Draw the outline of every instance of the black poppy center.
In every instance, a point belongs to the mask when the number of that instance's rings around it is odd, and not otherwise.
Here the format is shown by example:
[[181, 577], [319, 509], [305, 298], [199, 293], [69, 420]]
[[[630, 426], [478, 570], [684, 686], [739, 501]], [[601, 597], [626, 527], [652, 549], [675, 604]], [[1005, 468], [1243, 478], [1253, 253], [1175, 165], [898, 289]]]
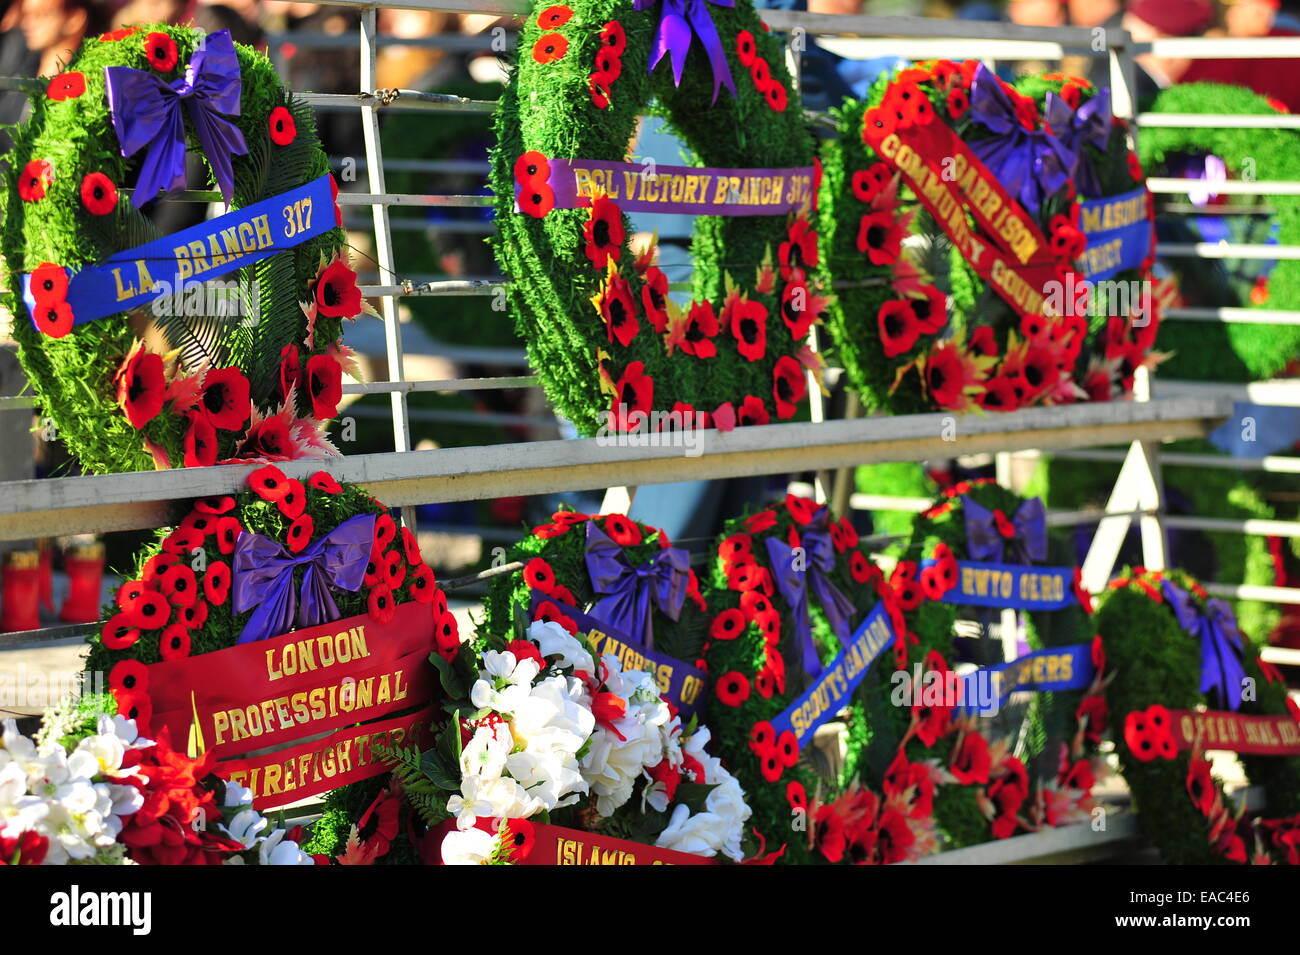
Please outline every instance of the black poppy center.
[[609, 309], [611, 324], [617, 327], [622, 325], [627, 320], [627, 310], [625, 305], [621, 299], [615, 298], [609, 303]]
[[758, 323], [753, 318], [743, 318], [741, 324], [741, 336], [743, 341], [747, 344], [752, 344], [756, 342], [760, 331]]
[[985, 406], [1002, 407], [1004, 403], [1001, 392], [999, 391], [990, 390], [986, 394], [984, 402]]
[[867, 243], [872, 248], [879, 248], [883, 246], [887, 235], [887, 229], [879, 225], [873, 225], [868, 229], [867, 236]]
[[159, 609], [151, 602], [147, 602], [142, 606], [141, 611], [144, 616], [149, 617], [156, 615]]
[[541, 201], [541, 197], [540, 194], [534, 193], [531, 197], [532, 204], [536, 205], [540, 205]]
[[787, 377], [783, 377], [778, 379], [775, 386], [778, 396], [785, 401], [789, 401], [793, 394], [793, 389]]
[[698, 322], [691, 321], [687, 329], [685, 337], [687, 341], [694, 343], [702, 340], [706, 337], [700, 327]]
[[128, 401], [133, 402], [138, 401], [146, 391], [146, 386], [140, 375], [132, 375], [128, 391]]
[[945, 384], [947, 377], [945, 370], [941, 366], [931, 365], [929, 374], [931, 391], [941, 391]]
[[621, 395], [622, 403], [630, 407], [636, 407], [638, 398], [635, 386], [626, 383], [621, 390]]
[[318, 397], [325, 391], [325, 383], [322, 377], [317, 374], [310, 375], [310, 391], [313, 398]]
[[273, 433], [263, 434], [261, 442], [263, 448], [270, 453], [277, 454], [281, 453], [281, 445], [278, 435]]
[[655, 287], [651, 286], [649, 289], [649, 294], [652, 306], [655, 310], [660, 311], [664, 310], [665, 300], [663, 294]]
[[909, 304], [918, 320], [924, 321], [930, 317], [931, 311], [931, 305], [928, 299], [914, 300]]
[[596, 221], [593, 228], [593, 237], [594, 243], [598, 246], [603, 246], [611, 244], [610, 237], [610, 227], [608, 222], [603, 218]]
[[890, 337], [900, 336], [904, 331], [906, 326], [902, 313], [896, 311], [891, 313], [884, 319], [884, 324], [886, 335]]
[[1044, 381], [1045, 376], [1041, 367], [1035, 364], [1031, 364], [1026, 366], [1024, 374], [1026, 379], [1030, 385], [1036, 388]]
[[122, 680], [125, 689], [133, 689], [137, 682], [137, 678], [133, 675], [129, 675]]
[[327, 306], [333, 307], [338, 305], [342, 299], [342, 294], [341, 290], [337, 288], [333, 282], [325, 282], [322, 291], [322, 302]]
[[526, 169], [526, 172], [529, 177], [536, 175], [538, 171], [538, 167], [534, 164], [530, 164]]
[[205, 407], [210, 413], [219, 413], [227, 406], [227, 387], [223, 384], [215, 384], [204, 390], [203, 402]]

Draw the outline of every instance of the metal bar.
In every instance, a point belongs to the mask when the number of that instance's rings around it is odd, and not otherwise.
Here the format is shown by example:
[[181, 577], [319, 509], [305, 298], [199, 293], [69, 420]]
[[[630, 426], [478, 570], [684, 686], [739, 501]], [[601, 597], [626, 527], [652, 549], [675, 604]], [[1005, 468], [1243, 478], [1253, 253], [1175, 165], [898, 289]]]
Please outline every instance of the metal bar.
[[490, 207], [493, 201], [491, 196], [464, 195], [394, 194], [360, 193], [339, 193], [338, 202], [341, 207], [352, 206], [480, 207]]
[[1170, 257], [1224, 259], [1278, 260], [1293, 260], [1300, 259], [1300, 246], [1290, 245], [1276, 245], [1220, 242], [1222, 243], [1159, 243], [1156, 250], [1159, 255]]
[[1281, 407], [1300, 407], [1300, 380], [1285, 379], [1239, 383], [1190, 381], [1168, 379], [1161, 379], [1162, 394], [1177, 397], [1217, 395], [1237, 401]]
[[1151, 53], [1159, 57], [1202, 59], [1251, 59], [1300, 58], [1300, 37], [1290, 37], [1206, 38], [1159, 38], [1146, 43], [1133, 44], [1134, 54]]
[[[1300, 473], [1300, 457], [1276, 456], [1267, 456], [1259, 458], [1239, 458], [1225, 455], [1194, 454], [1166, 452], [1162, 454], [1162, 462], [1168, 466], [1188, 466], [1200, 468], [1214, 468], [1234, 470], [1260, 470], [1271, 473]], [[1065, 450], [1054, 452], [1052, 456], [1067, 460], [1074, 460], [1121, 463], [1125, 456], [1125, 452], [1101, 450]]]
[[[1204, 434], [1226, 416], [1231, 406], [1224, 398], [1204, 398], [1130, 403], [1094, 403], [1025, 409], [1004, 415], [960, 415], [955, 441], [942, 439], [942, 414], [747, 427], [724, 433], [711, 430], [691, 433], [692, 445], [684, 445], [682, 434], [646, 434], [606, 438], [348, 456], [328, 464], [336, 479], [365, 485], [371, 493], [393, 506], [667, 482], [786, 473], [886, 461], [910, 461], [1023, 448], [1085, 447], [1130, 440], [1192, 437]], [[239, 492], [252, 467], [227, 465], [166, 471], [10, 482], [0, 497], [0, 541], [167, 526], [176, 504], [196, 497]], [[321, 460], [286, 462], [281, 467], [291, 477], [304, 478], [322, 467]]]
[[1255, 181], [1242, 181], [1236, 180], [1211, 183], [1205, 180], [1198, 180], [1164, 177], [1153, 177], [1146, 180], [1147, 186], [1152, 193], [1175, 194], [1184, 194], [1196, 192], [1207, 192], [1220, 195], [1300, 195], [1300, 182], [1267, 180]]
[[1300, 588], [1277, 587], [1245, 584], [1230, 584], [1202, 583], [1205, 590], [1213, 595], [1233, 598], [1285, 604], [1300, 604]]
[[999, 40], [927, 38], [824, 37], [815, 41], [818, 46], [846, 59], [859, 60], [884, 57], [897, 57], [910, 60], [945, 59], [959, 60], [972, 59], [989, 59], [997, 61], [1032, 60], [1059, 61], [1076, 48], [1069, 48], [1058, 42]]
[[1140, 113], [1137, 117], [1138, 127], [1193, 128], [1242, 128], [1291, 129], [1300, 128], [1300, 115], [1286, 114], [1262, 115], [1168, 113]]
[[342, 389], [344, 394], [367, 394], [401, 392], [407, 394], [417, 392], [447, 392], [493, 390], [539, 386], [535, 376], [519, 376], [490, 378], [433, 380], [419, 381], [385, 381], [354, 384], [344, 384]]
[[356, 94], [307, 92], [295, 94], [295, 98], [316, 109], [350, 109], [354, 108], [385, 109], [407, 111], [433, 111], [488, 115], [495, 111], [496, 105], [494, 101], [474, 100], [449, 94], [421, 93], [414, 91], [386, 89], [375, 89], [372, 84]]
[[1161, 318], [1170, 319], [1240, 324], [1300, 325], [1300, 310], [1273, 310], [1229, 307], [1215, 308], [1202, 308], [1182, 307], [1162, 310]]
[[[787, 32], [800, 27], [810, 34], [823, 36], [914, 37], [947, 38], [962, 40], [980, 39], [1001, 41], [1012, 40], [1030, 41], [1091, 49], [1092, 31], [1086, 28], [1056, 28], [1024, 26], [1010, 23], [931, 19], [916, 17], [895, 17], [855, 14], [848, 15], [820, 14], [772, 9], [760, 10], [760, 16], [774, 31]], [[1117, 46], [1127, 45], [1127, 32], [1107, 30], [1107, 35], [1115, 34]]]
[[1050, 827], [1037, 832], [938, 853], [920, 858], [915, 865], [1003, 865], [1026, 864], [1078, 864], [1130, 852], [1140, 845], [1135, 814], [1111, 810], [1106, 815], [1106, 828], [1096, 832], [1090, 822], [1060, 827]]
[[1300, 522], [1281, 521], [1262, 519], [1233, 519], [1175, 515], [1166, 517], [1167, 526], [1174, 528], [1292, 538], [1300, 538]]
[[372, 286], [361, 286], [363, 295], [414, 296], [418, 297], [446, 295], [453, 296], [483, 296], [492, 295], [494, 289], [506, 287], [510, 281], [505, 279], [457, 279], [427, 282], [419, 285], [408, 283], [400, 285]]
[[[376, 103], [368, 102], [361, 108], [369, 189], [376, 198], [387, 193], [383, 166], [382, 149]], [[384, 328], [388, 378], [400, 382], [404, 376], [404, 352], [396, 298], [382, 295], [380, 302]], [[376, 8], [363, 8], [360, 24], [360, 86], [363, 91], [375, 88], [378, 51], [376, 47]], [[381, 279], [395, 274], [395, 264], [387, 205], [373, 205], [376, 259]], [[395, 391], [390, 395], [395, 452], [403, 452], [411, 450], [410, 430], [405, 394]], [[414, 533], [416, 529], [414, 509], [408, 508], [403, 513], [403, 523]]]

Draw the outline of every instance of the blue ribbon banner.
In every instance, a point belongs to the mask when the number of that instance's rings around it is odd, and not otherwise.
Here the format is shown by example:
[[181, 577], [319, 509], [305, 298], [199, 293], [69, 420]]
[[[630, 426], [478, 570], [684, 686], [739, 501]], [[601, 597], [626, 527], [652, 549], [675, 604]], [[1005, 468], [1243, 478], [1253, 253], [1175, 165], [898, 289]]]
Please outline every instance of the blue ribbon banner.
[[1147, 214], [1147, 189], [1140, 188], [1123, 195], [1081, 201], [1081, 226], [1087, 238], [1087, 246], [1080, 260], [1085, 276], [1092, 281], [1104, 280], [1123, 270], [1138, 268], [1151, 251], [1152, 224]]
[[[1057, 610], [1078, 602], [1073, 589], [1074, 567], [1039, 566], [964, 560], [958, 562], [958, 584], [940, 599], [944, 602], [958, 605], [1029, 610]], [[922, 568], [937, 563], [931, 559], [921, 561]]]
[[996, 715], [1014, 691], [1063, 691], [1085, 689], [1094, 679], [1095, 671], [1089, 643], [1035, 650], [1013, 661], [982, 668], [966, 674], [961, 678], [957, 711], [959, 715]]
[[895, 635], [883, 604], [878, 604], [858, 627], [839, 655], [823, 669], [811, 686], [785, 710], [771, 720], [777, 736], [788, 730], [794, 733], [802, 749], [818, 727], [832, 718], [847, 704], [849, 699], [881, 652], [895, 642]]
[[[74, 314], [74, 325], [137, 308], [161, 296], [177, 294], [192, 285], [212, 279], [294, 247], [334, 229], [337, 225], [328, 173], [301, 186], [145, 244], [115, 253], [103, 262], [71, 272], [66, 299]], [[31, 315], [37, 305], [30, 289], [30, 274], [23, 274], [23, 298]]]
[[610, 653], [618, 658], [623, 669], [639, 669], [653, 674], [661, 694], [677, 707], [684, 722], [688, 722], [704, 702], [708, 677], [706, 673], [692, 665], [637, 643], [621, 631], [613, 628], [601, 620], [534, 590], [531, 596], [532, 611], [545, 600], [551, 602], [564, 614], [574, 620], [580, 632], [586, 633], [597, 658]]

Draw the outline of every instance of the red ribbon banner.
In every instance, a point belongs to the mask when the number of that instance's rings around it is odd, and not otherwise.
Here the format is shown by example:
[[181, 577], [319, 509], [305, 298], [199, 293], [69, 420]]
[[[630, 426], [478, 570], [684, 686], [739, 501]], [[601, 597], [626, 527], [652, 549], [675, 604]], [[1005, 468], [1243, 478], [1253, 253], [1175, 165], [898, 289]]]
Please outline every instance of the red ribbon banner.
[[[380, 624], [367, 616], [356, 616], [209, 653], [149, 665], [147, 687], [153, 707], [152, 733], [167, 728], [174, 742], [187, 740], [190, 753], [214, 752], [219, 760], [290, 744], [325, 733], [332, 734], [296, 748], [219, 764], [221, 774], [254, 789], [258, 808], [270, 808], [385, 771], [384, 765], [360, 759], [352, 746], [361, 744], [368, 735], [408, 724], [413, 717], [399, 717], [380, 723], [362, 724], [431, 703], [436, 675], [427, 660], [433, 646], [433, 604], [413, 601], [398, 605], [390, 622]], [[247, 780], [234, 777], [235, 772], [246, 772]]]
[[[521, 865], [717, 865], [714, 859], [596, 834], [542, 823], [534, 823], [534, 844], [528, 855], [515, 863]], [[441, 844], [444, 836], [455, 828], [455, 820], [449, 820], [426, 834], [419, 848], [422, 861], [429, 865], [441, 864]], [[495, 827], [486, 822], [484, 827], [495, 833]]]
[[1172, 734], [1175, 743], [1180, 750], [1189, 750], [1196, 746], [1203, 750], [1224, 750], [1247, 754], [1281, 756], [1300, 755], [1300, 725], [1291, 714], [1271, 716], [1247, 715], [1224, 711], [1205, 711], [1171, 710]]
[[[1048, 284], [1061, 282], [1047, 240], [1035, 222], [1009, 194], [953, 130], [937, 119], [888, 134], [867, 124], [863, 138], [890, 168], [896, 170], [974, 270], [1021, 315], [1047, 315]], [[971, 214], [980, 231], [972, 230], [966, 214]]]

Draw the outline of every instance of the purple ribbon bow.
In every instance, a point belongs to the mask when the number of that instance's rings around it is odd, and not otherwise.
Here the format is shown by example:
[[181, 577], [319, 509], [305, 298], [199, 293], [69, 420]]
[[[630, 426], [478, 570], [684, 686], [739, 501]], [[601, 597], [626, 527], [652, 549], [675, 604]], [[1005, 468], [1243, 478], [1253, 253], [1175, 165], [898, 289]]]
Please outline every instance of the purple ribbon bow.
[[1222, 705], [1234, 711], [1240, 708], [1244, 676], [1242, 640], [1230, 608], [1225, 601], [1215, 598], [1206, 600], [1204, 611], [1186, 591], [1166, 579], [1162, 583], [1162, 590], [1174, 612], [1178, 624], [1192, 636], [1201, 639], [1201, 677], [1200, 692], [1210, 694]]
[[1009, 543], [1016, 561], [1026, 564], [1043, 561], [1047, 555], [1047, 541], [1044, 505], [1039, 497], [1024, 500], [1010, 519], [1015, 531], [1011, 538], [1004, 537], [998, 528], [994, 513], [976, 502], [968, 495], [962, 498], [967, 544], [967, 553], [972, 560], [1002, 561]]
[[587, 523], [586, 563], [593, 590], [605, 596], [589, 611], [590, 616], [603, 620], [612, 628], [621, 631], [646, 648], [653, 650], [652, 609], [656, 607], [674, 622], [678, 620], [689, 586], [689, 554], [684, 549], [672, 547], [658, 551], [649, 561], [637, 567], [631, 566], [622, 548], [611, 540], [592, 520]]
[[[373, 540], [376, 514], [353, 516], [297, 555], [291, 555], [279, 544], [264, 536], [246, 531], [239, 536], [232, 561], [232, 607], [237, 614], [256, 608], [237, 640], [238, 645], [288, 633], [296, 619], [298, 627], [311, 627], [339, 618], [340, 614], [329, 587], [355, 592], [363, 584]], [[300, 587], [296, 592], [293, 585], [294, 567], [305, 565]]]
[[184, 100], [190, 120], [227, 205], [232, 202], [234, 181], [231, 156], [249, 152], [240, 129], [223, 116], [239, 116], [241, 85], [238, 61], [228, 29], [208, 35], [205, 47], [194, 52], [183, 76], [169, 83], [154, 73], [125, 67], [106, 67], [104, 73], [112, 122], [125, 158], [147, 147], [132, 200], [137, 209], [163, 192], [184, 190], [186, 141], [181, 109]]
[[1003, 89], [998, 78], [981, 64], [976, 70], [970, 93], [970, 116], [990, 130], [995, 135], [969, 143], [970, 149], [1026, 211], [1035, 216], [1046, 198], [1060, 190], [1067, 184], [1075, 158], [1063, 144], [1047, 130], [1029, 131], [1022, 125], [1011, 100]]
[[[733, 8], [735, 0], [662, 0], [663, 6], [661, 17], [652, 44], [649, 68], [651, 73], [666, 54], [670, 57], [676, 87], [680, 85], [693, 34], [698, 36], [712, 67], [713, 83], [713, 95], [711, 103], [716, 102], [720, 85], [725, 85], [734, 98], [737, 94], [720, 38], [708, 10], [708, 2], [726, 8]], [[658, 0], [635, 0], [634, 9], [641, 12], [651, 9]]]
[[809, 677], [817, 677], [824, 669], [813, 642], [807, 590], [809, 581], [833, 631], [842, 642], [850, 637], [850, 622], [855, 610], [853, 602], [837, 588], [827, 575], [835, 566], [835, 552], [827, 529], [828, 511], [822, 506], [815, 514], [809, 526], [799, 535], [805, 560], [796, 561], [793, 549], [786, 541], [773, 537], [767, 538], [765, 543], [778, 588], [793, 613], [803, 666]]
[[1104, 154], [1107, 150], [1112, 127], [1111, 97], [1109, 88], [1103, 88], [1076, 111], [1052, 91], [1047, 93], [1044, 112], [1047, 125], [1073, 158], [1073, 163], [1069, 171], [1074, 180], [1077, 192], [1088, 198], [1101, 197], [1102, 189], [1095, 166], [1084, 147], [1089, 144]]

